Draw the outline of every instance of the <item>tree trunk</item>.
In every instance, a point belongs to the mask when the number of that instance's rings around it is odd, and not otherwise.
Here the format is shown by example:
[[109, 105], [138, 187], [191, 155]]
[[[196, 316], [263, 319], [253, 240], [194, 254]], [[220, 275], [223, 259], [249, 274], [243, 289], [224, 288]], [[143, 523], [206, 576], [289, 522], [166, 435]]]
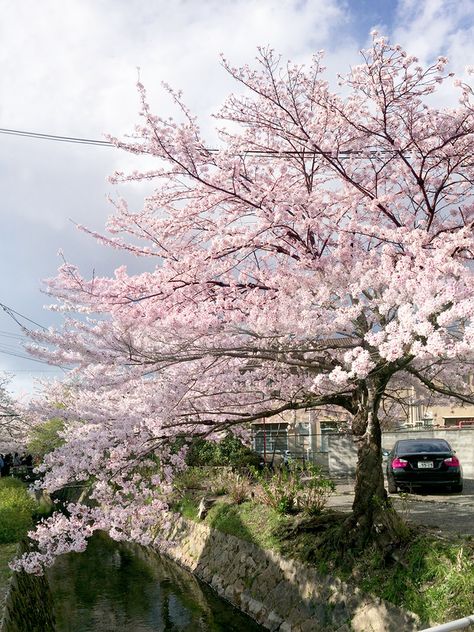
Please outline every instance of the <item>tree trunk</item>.
[[377, 395], [370, 386], [361, 391], [361, 399], [359, 408], [353, 420], [353, 431], [358, 453], [355, 488], [355, 495], [353, 505], [353, 520], [360, 531], [362, 540], [369, 539], [372, 533], [377, 515], [386, 502], [387, 496], [385, 491], [382, 467], [381, 432], [377, 411], [379, 403]]
[[357, 391], [355, 403], [356, 411], [353, 421], [353, 432], [358, 452], [358, 456], [353, 507], [352, 525], [357, 529], [357, 539], [361, 545], [365, 544], [368, 540], [375, 539], [382, 530], [388, 531], [391, 538], [400, 536], [401, 530], [401, 523], [388, 498], [385, 489], [382, 462], [381, 430], [378, 415], [378, 411], [385, 384], [365, 380]]

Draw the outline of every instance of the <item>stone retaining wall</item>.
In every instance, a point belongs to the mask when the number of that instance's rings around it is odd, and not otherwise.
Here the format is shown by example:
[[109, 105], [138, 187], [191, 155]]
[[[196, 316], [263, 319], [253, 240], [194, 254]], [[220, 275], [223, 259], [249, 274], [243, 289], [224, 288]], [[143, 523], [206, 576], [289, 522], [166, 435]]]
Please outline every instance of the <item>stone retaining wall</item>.
[[365, 595], [358, 589], [330, 576], [325, 576], [299, 562], [285, 559], [273, 552], [261, 549], [253, 544], [210, 528], [206, 525], [178, 519], [165, 535], [170, 543], [166, 550], [167, 555], [206, 582], [220, 595], [251, 616], [271, 632], [350, 632], [410, 632], [418, 629], [416, 616], [381, 600]]
[[[54, 632], [55, 626], [52, 598], [48, 583], [44, 576], [39, 577], [23, 572], [19, 573], [13, 573], [5, 600], [3, 613], [0, 624], [0, 632]], [[27, 545], [21, 542], [17, 555], [22, 555], [27, 549]]]

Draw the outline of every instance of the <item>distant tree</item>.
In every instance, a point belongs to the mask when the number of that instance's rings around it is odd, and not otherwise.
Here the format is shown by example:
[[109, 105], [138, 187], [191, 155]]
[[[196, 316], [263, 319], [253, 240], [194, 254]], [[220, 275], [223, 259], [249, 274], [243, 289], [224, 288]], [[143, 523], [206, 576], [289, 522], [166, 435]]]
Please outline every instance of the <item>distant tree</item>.
[[18, 413], [16, 412], [15, 407], [14, 401], [12, 397], [7, 390], [8, 384], [10, 380], [8, 376], [4, 374], [0, 374], [0, 414], [2, 418], [6, 418], [17, 417]]
[[11, 450], [17, 445], [22, 443], [27, 429], [26, 423], [20, 412], [20, 407], [8, 390], [8, 386], [11, 378], [6, 374], [0, 374], [0, 442], [5, 443]]
[[258, 466], [260, 460], [259, 455], [243, 444], [241, 440], [231, 434], [229, 434], [219, 442], [209, 441], [201, 438], [197, 438], [192, 441], [186, 456], [186, 463], [189, 465], [201, 466], [205, 465], [218, 466], [228, 466], [237, 468], [251, 466]]
[[[103, 243], [150, 260], [149, 271], [131, 275], [121, 266], [112, 278], [84, 279], [75, 267], [66, 263], [48, 287], [62, 311], [80, 315], [67, 321], [62, 331], [34, 333], [38, 356], [78, 366], [69, 379], [70, 404], [61, 416], [68, 422], [66, 444], [45, 458], [45, 486], [54, 490], [69, 481], [94, 478], [96, 507], [72, 507], [69, 519], [59, 516], [37, 529], [39, 553], [24, 562], [29, 571], [51, 561], [58, 550], [82, 548], [93, 529], [108, 529], [113, 537], [151, 540], [157, 516], [166, 508], [165, 493], [175, 471], [183, 466], [185, 454], [169, 451], [177, 435], [208, 437], [287, 411], [332, 406], [347, 412], [359, 454], [353, 511], [344, 528], [347, 544], [363, 545], [396, 516], [386, 499], [381, 462], [380, 405], [385, 393], [416, 383], [440, 395], [473, 404], [473, 393], [462, 378], [474, 361], [474, 188], [474, 116], [472, 88], [459, 81], [453, 83], [460, 99], [455, 107], [441, 109], [433, 105], [433, 94], [447, 78], [445, 57], [426, 68], [400, 48], [375, 35], [371, 49], [362, 52], [363, 62], [340, 80], [341, 94], [331, 91], [323, 75], [321, 54], [316, 55], [311, 66], [283, 65], [272, 51], [261, 50], [255, 68], [237, 68], [222, 62], [243, 93], [231, 95], [217, 116], [229, 126], [220, 130], [220, 147], [214, 151], [201, 137], [197, 122], [177, 94], [169, 90], [184, 120], [180, 123], [153, 115], [141, 84], [142, 122], [131, 139], [112, 141], [121, 149], [156, 159], [150, 172], [116, 173], [112, 182], [155, 182], [156, 188], [137, 212], [120, 199], [108, 224], [109, 236], [92, 233]], [[151, 489], [141, 472], [150, 455], [159, 455], [162, 468]], [[49, 419], [52, 410], [47, 401], [40, 414]]]
[[27, 448], [28, 452], [35, 456], [43, 458], [47, 454], [64, 444], [64, 440], [60, 434], [64, 429], [64, 423], [63, 419], [57, 418], [53, 418], [44, 422], [34, 425], [31, 429], [28, 435]]

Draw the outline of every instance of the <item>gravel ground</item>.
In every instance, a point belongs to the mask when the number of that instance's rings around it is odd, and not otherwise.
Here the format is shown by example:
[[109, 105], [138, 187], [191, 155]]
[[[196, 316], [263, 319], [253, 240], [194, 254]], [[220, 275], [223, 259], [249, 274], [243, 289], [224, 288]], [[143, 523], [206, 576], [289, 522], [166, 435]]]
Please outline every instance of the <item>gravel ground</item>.
[[[448, 493], [444, 491], [426, 490], [427, 493], [405, 494], [391, 494], [397, 508], [407, 520], [417, 524], [425, 525], [446, 532], [474, 536], [474, 480], [464, 479], [464, 490], [462, 494]], [[337, 483], [336, 492], [328, 502], [328, 506], [343, 511], [350, 510], [353, 499], [353, 481], [347, 480]]]

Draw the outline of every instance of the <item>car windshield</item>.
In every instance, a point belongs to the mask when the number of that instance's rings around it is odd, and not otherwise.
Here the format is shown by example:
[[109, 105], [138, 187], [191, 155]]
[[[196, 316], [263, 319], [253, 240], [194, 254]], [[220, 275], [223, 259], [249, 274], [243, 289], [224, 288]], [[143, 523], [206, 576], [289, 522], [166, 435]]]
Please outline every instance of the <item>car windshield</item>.
[[431, 440], [403, 440], [398, 443], [397, 448], [397, 453], [409, 454], [422, 453], [450, 452], [451, 448], [447, 442], [443, 440], [439, 440], [435, 441]]

